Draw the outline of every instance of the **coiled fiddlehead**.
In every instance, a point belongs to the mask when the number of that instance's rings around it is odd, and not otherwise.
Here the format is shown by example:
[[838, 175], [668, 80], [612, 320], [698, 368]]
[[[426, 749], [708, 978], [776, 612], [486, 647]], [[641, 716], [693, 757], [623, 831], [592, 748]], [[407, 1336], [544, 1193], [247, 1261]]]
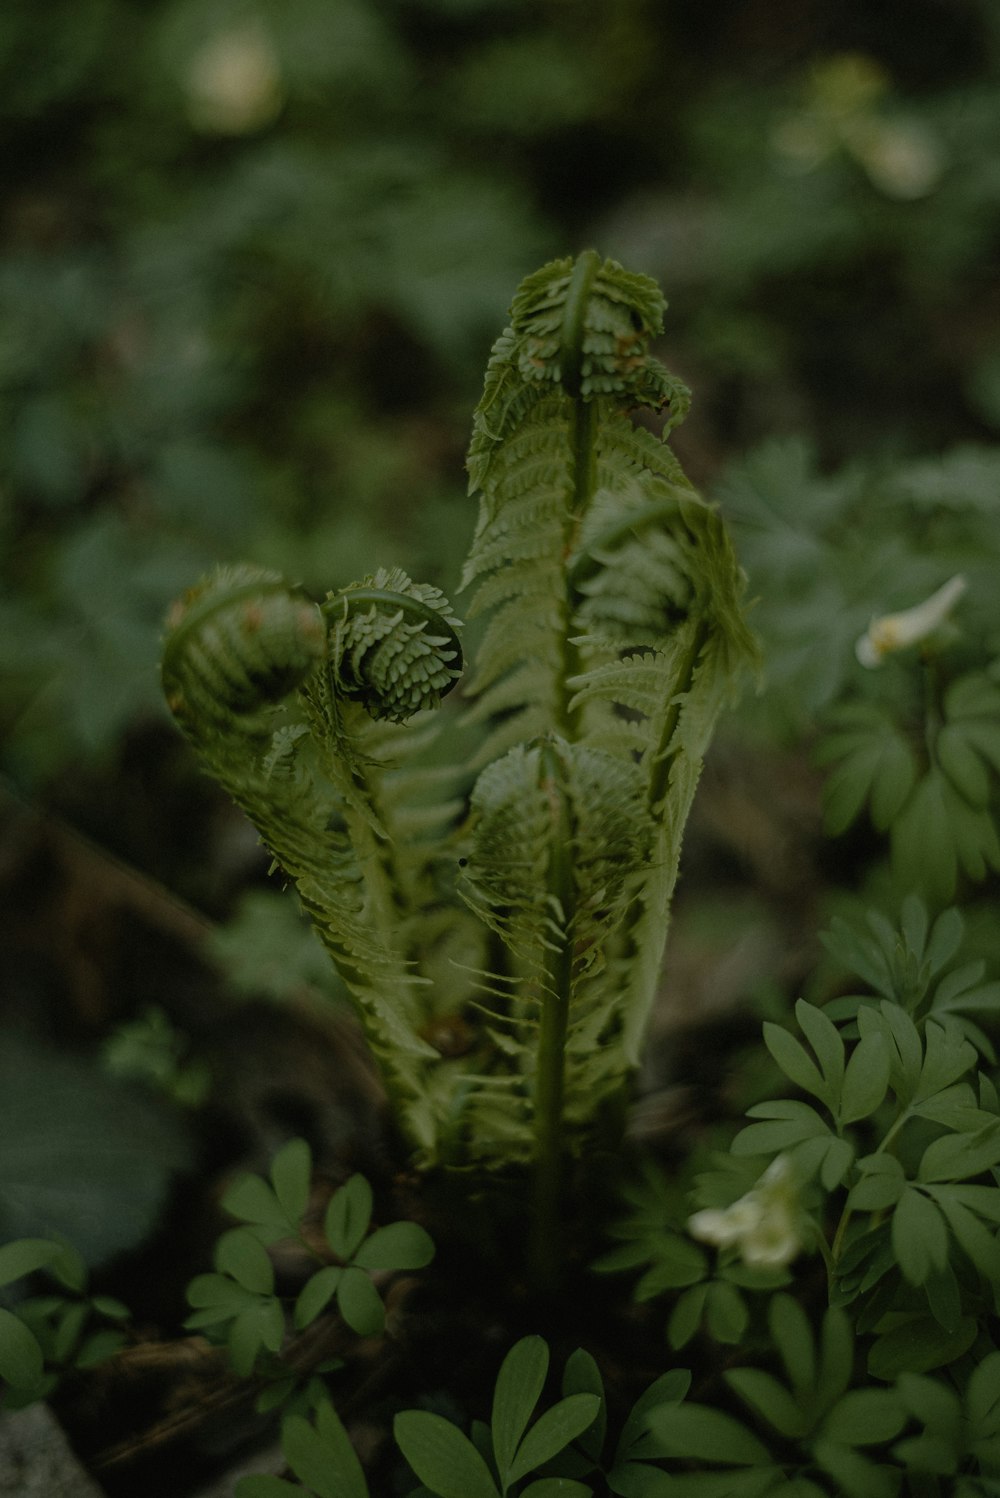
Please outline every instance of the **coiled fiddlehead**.
[[329, 653], [336, 689], [347, 699], [359, 702], [372, 717], [403, 723], [421, 709], [436, 707], [462, 674], [462, 649], [457, 631], [460, 625], [444, 595], [433, 586], [414, 583], [401, 569], [385, 570], [329, 596], [322, 608], [329, 632]]
[[259, 710], [273, 706], [299, 687], [326, 654], [326, 630], [318, 607], [288, 585], [279, 574], [247, 565], [221, 568], [178, 600], [169, 614], [162, 663], [162, 682], [169, 707], [182, 725], [195, 732], [201, 719], [217, 723], [231, 716], [242, 721], [244, 729], [253, 730]]

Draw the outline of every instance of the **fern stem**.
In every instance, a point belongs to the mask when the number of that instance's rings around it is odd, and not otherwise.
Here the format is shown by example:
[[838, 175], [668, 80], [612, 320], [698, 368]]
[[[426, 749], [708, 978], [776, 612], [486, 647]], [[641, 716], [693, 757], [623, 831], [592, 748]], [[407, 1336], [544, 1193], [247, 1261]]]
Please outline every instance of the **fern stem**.
[[564, 769], [552, 744], [544, 744], [541, 751], [541, 783], [552, 804], [547, 885], [555, 919], [542, 986], [534, 1104], [535, 1170], [530, 1265], [536, 1288], [543, 1291], [556, 1287], [562, 1253], [560, 1226], [560, 1188], [563, 1147], [563, 1110], [566, 1048], [573, 963], [572, 924], [574, 892], [569, 800], [564, 782]]

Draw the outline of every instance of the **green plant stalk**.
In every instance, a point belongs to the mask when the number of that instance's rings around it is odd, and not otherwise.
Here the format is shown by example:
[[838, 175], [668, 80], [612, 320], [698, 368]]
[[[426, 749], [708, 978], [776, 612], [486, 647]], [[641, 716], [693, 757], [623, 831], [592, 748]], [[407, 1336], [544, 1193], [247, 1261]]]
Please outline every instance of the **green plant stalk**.
[[569, 803], [558, 758], [551, 746], [545, 745], [541, 757], [543, 786], [552, 804], [552, 833], [549, 846], [548, 891], [558, 930], [551, 931], [549, 955], [542, 981], [541, 1006], [534, 1097], [534, 1130], [535, 1142], [534, 1191], [529, 1263], [535, 1287], [543, 1292], [556, 1284], [563, 1253], [561, 1229], [560, 1188], [563, 1147], [563, 1110], [566, 1042], [573, 973], [573, 916], [574, 894]]

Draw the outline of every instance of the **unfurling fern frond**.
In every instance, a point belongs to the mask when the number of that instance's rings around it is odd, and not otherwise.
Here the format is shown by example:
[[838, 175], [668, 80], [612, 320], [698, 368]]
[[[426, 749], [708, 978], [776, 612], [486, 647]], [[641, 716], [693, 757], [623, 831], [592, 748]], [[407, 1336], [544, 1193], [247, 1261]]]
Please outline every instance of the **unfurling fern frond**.
[[[439, 1055], [422, 1036], [426, 1014], [414, 965], [414, 928], [421, 923], [427, 882], [425, 853], [395, 829], [407, 816], [394, 759], [415, 736], [401, 721], [439, 702], [461, 671], [457, 622], [446, 599], [436, 589], [415, 584], [402, 571], [383, 572], [332, 595], [319, 607], [272, 573], [252, 567], [224, 568], [182, 600], [169, 618], [162, 672], [168, 703], [209, 769], [251, 818], [280, 868], [289, 876], [356, 1003], [368, 1037], [403, 1113], [422, 1109], [422, 1069]], [[433, 1127], [424, 1119], [420, 1144], [433, 1150]], [[433, 806], [423, 812], [433, 822]]]
[[743, 580], [721, 520], [693, 489], [665, 441], [631, 420], [635, 406], [669, 409], [668, 427], [682, 418], [688, 393], [649, 352], [649, 340], [662, 329], [663, 299], [653, 283], [589, 252], [574, 262], [561, 260], [528, 278], [513, 302], [510, 327], [495, 346], [469, 452], [470, 485], [480, 491], [479, 520], [463, 582], [477, 584], [470, 612], [491, 612], [469, 689], [475, 698], [472, 717], [491, 726], [480, 757], [485, 761], [512, 745], [546, 734], [598, 748], [638, 771], [650, 826], [646, 876], [607, 955], [622, 955], [626, 977], [602, 1041], [614, 1035], [621, 1067], [633, 1064], [656, 985], [684, 824], [716, 717], [740, 670], [755, 657], [741, 607]]
[[[423, 1164], [443, 1157], [491, 1165], [534, 1155], [538, 1169], [538, 1244], [551, 1238], [568, 1119], [576, 1141], [633, 1064], [657, 984], [684, 824], [714, 721], [736, 676], [755, 653], [741, 610], [742, 578], [718, 514], [696, 494], [664, 438], [688, 408], [688, 391], [650, 352], [666, 306], [656, 284], [590, 252], [546, 266], [522, 283], [490, 359], [467, 462], [480, 510], [462, 582], [474, 589], [471, 611], [486, 616], [463, 720], [479, 737], [469, 766], [421, 765], [427, 720], [405, 721], [449, 693], [463, 666], [456, 621], [444, 596], [397, 570], [381, 571], [314, 604], [269, 572], [229, 569], [184, 603], [165, 651], [164, 682], [178, 719], [211, 769], [255, 821], [277, 861], [289, 873], [350, 989]], [[456, 784], [471, 771], [479, 775], [467, 806], [455, 799]], [[663, 430], [659, 436], [632, 419], [637, 407]], [[433, 1038], [461, 1034], [457, 1051]]]

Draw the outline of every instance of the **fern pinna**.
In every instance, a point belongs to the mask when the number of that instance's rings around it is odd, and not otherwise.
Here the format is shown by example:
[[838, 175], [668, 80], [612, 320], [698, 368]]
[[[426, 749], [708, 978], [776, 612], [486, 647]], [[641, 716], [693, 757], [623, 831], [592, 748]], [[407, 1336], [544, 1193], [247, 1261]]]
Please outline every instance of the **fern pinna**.
[[[467, 463], [480, 514], [463, 579], [472, 613], [488, 615], [466, 694], [465, 735], [476, 741], [471, 760], [449, 772], [425, 752], [436, 709], [462, 669], [457, 622], [445, 597], [393, 569], [313, 603], [271, 573], [249, 567], [224, 569], [177, 606], [163, 659], [166, 692], [176, 717], [211, 770], [254, 820], [277, 865], [293, 880], [355, 1003], [418, 1161], [491, 1164], [536, 1158], [542, 1195], [553, 1192], [563, 1152], [577, 1145], [635, 1063], [658, 980], [684, 824], [717, 713], [755, 650], [741, 611], [742, 578], [718, 514], [696, 494], [664, 439], [687, 409], [688, 391], [648, 353], [666, 305], [654, 283], [590, 252], [548, 265], [523, 282], [490, 360]], [[662, 438], [632, 418], [638, 409], [663, 426]], [[448, 742], [463, 736], [446, 710]]]

